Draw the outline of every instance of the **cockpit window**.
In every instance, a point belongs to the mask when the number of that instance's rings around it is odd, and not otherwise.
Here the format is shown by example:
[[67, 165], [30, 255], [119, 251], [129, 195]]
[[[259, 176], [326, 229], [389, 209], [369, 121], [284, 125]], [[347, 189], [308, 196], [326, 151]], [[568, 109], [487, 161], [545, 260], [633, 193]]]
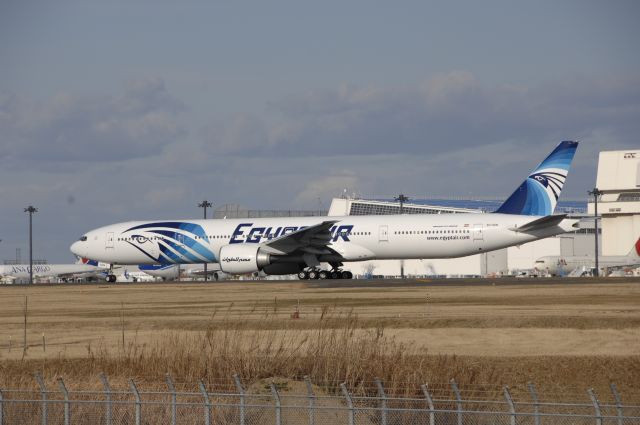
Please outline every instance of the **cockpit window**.
[[87, 236], [85, 235], [84, 235], [78, 239], [81, 241], [85, 241], [87, 240]]

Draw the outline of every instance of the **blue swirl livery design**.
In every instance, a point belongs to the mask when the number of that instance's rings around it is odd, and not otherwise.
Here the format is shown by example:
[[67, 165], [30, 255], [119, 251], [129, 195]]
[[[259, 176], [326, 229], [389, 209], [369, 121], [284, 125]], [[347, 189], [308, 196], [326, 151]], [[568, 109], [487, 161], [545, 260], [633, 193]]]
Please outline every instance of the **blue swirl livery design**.
[[159, 222], [147, 223], [129, 228], [122, 234], [128, 243], [158, 263], [163, 264], [216, 262], [215, 254], [208, 248], [209, 239], [201, 225], [192, 223], [191, 222]]
[[530, 175], [500, 207], [495, 213], [538, 216], [545, 216], [553, 214], [567, 175], [579, 142], [569, 141], [563, 141], [556, 148]]

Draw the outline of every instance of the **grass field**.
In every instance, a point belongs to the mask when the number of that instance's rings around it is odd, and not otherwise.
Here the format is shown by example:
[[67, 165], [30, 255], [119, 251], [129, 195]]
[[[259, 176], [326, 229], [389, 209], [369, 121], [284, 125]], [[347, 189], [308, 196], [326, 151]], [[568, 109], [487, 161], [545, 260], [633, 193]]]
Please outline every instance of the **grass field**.
[[[295, 380], [306, 374], [320, 385], [331, 386], [345, 380], [366, 390], [366, 383], [379, 375], [395, 393], [414, 391], [420, 382], [446, 383], [451, 377], [466, 385], [522, 385], [531, 379], [551, 392], [560, 388], [585, 389], [592, 385], [604, 392], [612, 381], [626, 394], [640, 398], [640, 283], [467, 286], [386, 286], [347, 288], [324, 288], [298, 282], [271, 283], [237, 282], [206, 284], [115, 285], [0, 287], [0, 386], [32, 386], [32, 372], [41, 369], [50, 380], [61, 374], [76, 385], [97, 382], [97, 372], [106, 371], [116, 382], [132, 376], [148, 382], [160, 381], [168, 371], [184, 382], [203, 378], [226, 386], [232, 373], [240, 373], [247, 382], [276, 376]], [[27, 350], [23, 349], [25, 299], [27, 303]]]

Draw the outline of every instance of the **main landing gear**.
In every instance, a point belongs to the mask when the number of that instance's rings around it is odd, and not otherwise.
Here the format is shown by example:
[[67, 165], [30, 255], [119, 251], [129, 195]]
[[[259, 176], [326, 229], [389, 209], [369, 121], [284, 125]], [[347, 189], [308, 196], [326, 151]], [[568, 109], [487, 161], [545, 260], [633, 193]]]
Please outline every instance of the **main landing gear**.
[[301, 280], [314, 280], [319, 279], [323, 280], [330, 279], [353, 279], [353, 274], [349, 271], [344, 271], [336, 269], [329, 271], [325, 270], [313, 269], [303, 270], [298, 273], [298, 278]]

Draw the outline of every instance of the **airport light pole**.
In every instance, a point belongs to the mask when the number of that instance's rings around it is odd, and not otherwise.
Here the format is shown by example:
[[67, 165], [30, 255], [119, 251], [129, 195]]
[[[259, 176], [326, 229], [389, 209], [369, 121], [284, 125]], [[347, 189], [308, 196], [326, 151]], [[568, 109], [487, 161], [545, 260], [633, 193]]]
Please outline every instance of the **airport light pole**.
[[33, 240], [32, 239], [32, 215], [38, 211], [34, 206], [30, 206], [26, 208], [25, 207], [24, 212], [29, 212], [29, 283], [33, 285], [33, 265], [32, 244]]
[[598, 277], [599, 275], [599, 269], [598, 246], [598, 199], [602, 192], [596, 187], [591, 191], [587, 192], [594, 197], [594, 216], [595, 238], [595, 276]]
[[[198, 204], [198, 207], [203, 208], [204, 212], [204, 218], [206, 221], [207, 217], [207, 209], [208, 207], [212, 207], [212, 205], [208, 200], [204, 200]], [[207, 268], [207, 262], [205, 262], [204, 265], [204, 280], [206, 283], [208, 279]]]
[[398, 195], [400, 196], [395, 197], [394, 200], [400, 203], [400, 214], [403, 214], [404, 212], [404, 207], [403, 209], [404, 203], [410, 199], [402, 193]]
[[[400, 214], [402, 215], [404, 212], [404, 202], [408, 201], [410, 199], [402, 193], [398, 195], [400, 196], [395, 197], [394, 200], [400, 203]], [[404, 271], [404, 260], [401, 260], [400, 265], [401, 280], [405, 278]]]

